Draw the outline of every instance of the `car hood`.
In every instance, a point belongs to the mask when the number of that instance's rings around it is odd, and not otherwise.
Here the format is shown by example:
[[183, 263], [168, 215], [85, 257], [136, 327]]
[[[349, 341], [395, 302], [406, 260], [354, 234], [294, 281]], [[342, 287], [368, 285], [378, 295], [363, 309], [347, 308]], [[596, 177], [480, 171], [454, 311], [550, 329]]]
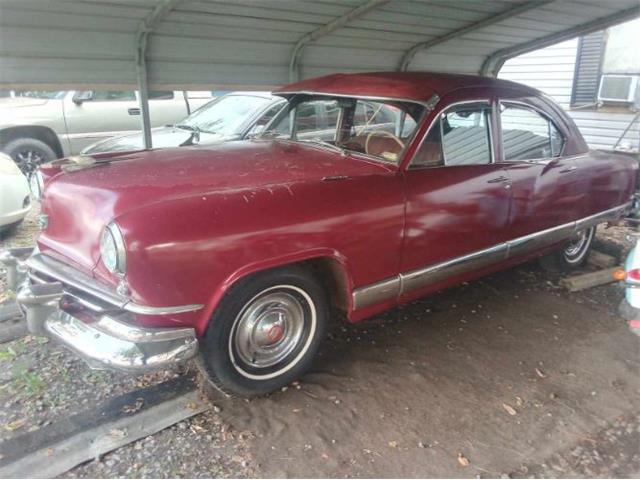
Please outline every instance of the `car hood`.
[[[144, 149], [144, 139], [142, 133], [133, 133], [113, 137], [95, 143], [85, 148], [82, 152], [84, 154], [93, 154], [109, 152], [136, 151]], [[191, 132], [184, 129], [171, 126], [152, 129], [152, 141], [154, 148], [162, 148], [177, 147], [186, 141], [191, 137]], [[224, 142], [225, 141], [238, 139], [238, 136], [226, 136], [202, 132], [199, 139], [198, 145], [206, 145]]]
[[325, 177], [353, 176], [390, 170], [388, 166], [338, 153], [319, 147], [280, 141], [248, 140], [207, 147], [188, 147], [143, 151], [120, 155], [110, 161], [103, 158], [89, 168], [67, 173], [61, 172], [47, 180], [42, 208], [49, 219], [47, 229], [42, 232], [38, 241], [42, 251], [51, 250], [85, 269], [93, 269], [99, 258], [99, 240], [105, 225], [123, 215], [152, 204], [160, 204], [190, 197], [206, 199], [213, 195], [224, 196], [225, 192], [234, 193], [246, 191], [249, 196], [260, 188], [294, 188], [299, 182], [320, 181]]

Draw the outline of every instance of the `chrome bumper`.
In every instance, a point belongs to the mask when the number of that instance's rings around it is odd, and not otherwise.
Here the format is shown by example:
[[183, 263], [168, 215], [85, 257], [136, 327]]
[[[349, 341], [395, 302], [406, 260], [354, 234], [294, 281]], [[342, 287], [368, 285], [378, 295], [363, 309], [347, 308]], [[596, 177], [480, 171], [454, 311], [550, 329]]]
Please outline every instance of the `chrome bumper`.
[[137, 373], [170, 367], [184, 362], [196, 355], [198, 348], [198, 342], [193, 328], [144, 328], [129, 323], [132, 313], [124, 308], [101, 302], [95, 295], [56, 281], [44, 281], [35, 275], [30, 279], [27, 258], [32, 249], [17, 249], [0, 252], [0, 261], [7, 269], [8, 287], [17, 291], [17, 301], [25, 315], [28, 331], [35, 335], [47, 335], [64, 345], [84, 359], [92, 369], [111, 369]]

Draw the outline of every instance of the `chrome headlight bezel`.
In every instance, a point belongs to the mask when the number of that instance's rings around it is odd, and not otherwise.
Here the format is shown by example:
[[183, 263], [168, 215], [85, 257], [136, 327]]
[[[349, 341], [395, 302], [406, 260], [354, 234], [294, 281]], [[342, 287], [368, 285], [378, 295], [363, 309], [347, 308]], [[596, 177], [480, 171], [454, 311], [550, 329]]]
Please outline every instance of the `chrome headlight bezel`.
[[41, 200], [43, 195], [44, 185], [43, 178], [39, 170], [35, 170], [37, 171], [33, 172], [29, 179], [29, 187], [32, 195], [37, 201]]
[[104, 228], [100, 242], [100, 252], [102, 262], [109, 272], [122, 276], [126, 273], [126, 250], [123, 237], [119, 227], [116, 223], [111, 222]]

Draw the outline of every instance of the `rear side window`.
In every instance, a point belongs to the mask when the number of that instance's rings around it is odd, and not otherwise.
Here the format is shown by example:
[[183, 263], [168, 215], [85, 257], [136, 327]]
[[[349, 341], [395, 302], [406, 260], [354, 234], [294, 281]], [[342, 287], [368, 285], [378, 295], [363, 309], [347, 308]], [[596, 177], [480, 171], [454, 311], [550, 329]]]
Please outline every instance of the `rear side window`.
[[92, 101], [135, 101], [136, 99], [135, 92], [131, 91], [93, 91]]
[[503, 149], [505, 161], [549, 159], [560, 155], [564, 142], [564, 138], [552, 122], [534, 110], [524, 107], [508, 105], [501, 105], [501, 122]]
[[438, 119], [434, 122], [425, 140], [416, 154], [411, 166], [415, 167], [444, 165], [449, 166], [476, 165], [491, 164], [491, 146], [489, 129], [491, 108], [487, 103], [456, 106], [440, 115]]
[[173, 99], [174, 97], [174, 92], [172, 91], [150, 91], [148, 94], [148, 99], [151, 100], [166, 100]]

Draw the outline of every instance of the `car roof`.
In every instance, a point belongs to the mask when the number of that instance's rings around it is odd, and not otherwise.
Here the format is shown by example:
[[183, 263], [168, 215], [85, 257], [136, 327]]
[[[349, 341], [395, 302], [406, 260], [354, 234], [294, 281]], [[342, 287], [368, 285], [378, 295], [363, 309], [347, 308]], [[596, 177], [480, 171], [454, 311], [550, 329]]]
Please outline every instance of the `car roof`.
[[276, 97], [269, 92], [263, 91], [232, 91], [221, 96], [250, 96], [268, 99], [276, 99], [280, 97]]
[[342, 73], [329, 75], [306, 80], [287, 85], [274, 91], [274, 95], [289, 96], [297, 94], [324, 94], [340, 96], [405, 100], [420, 103], [428, 103], [434, 94], [440, 97], [454, 90], [469, 87], [479, 87], [506, 88], [520, 90], [524, 93], [538, 96], [539, 92], [532, 88], [514, 82], [487, 77], [471, 75], [429, 72], [373, 72], [367, 73], [346, 74]]

